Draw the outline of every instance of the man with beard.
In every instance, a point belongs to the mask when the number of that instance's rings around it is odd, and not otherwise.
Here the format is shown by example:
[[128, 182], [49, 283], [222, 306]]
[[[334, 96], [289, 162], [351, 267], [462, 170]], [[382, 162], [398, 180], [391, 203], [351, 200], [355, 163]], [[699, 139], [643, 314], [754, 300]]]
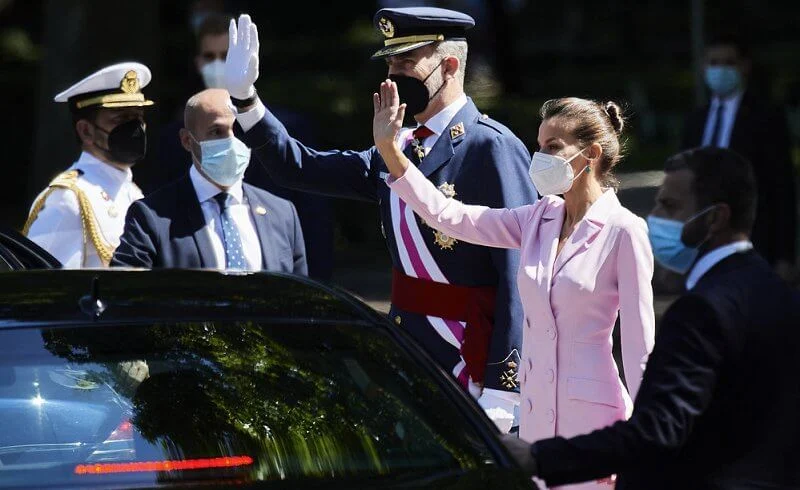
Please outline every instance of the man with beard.
[[82, 151], [77, 161], [67, 170], [57, 176], [35, 200], [24, 228], [23, 233], [58, 259], [65, 268], [107, 267], [123, 230], [126, 213], [132, 202], [143, 197], [140, 189], [133, 183], [131, 167], [146, 155], [146, 128], [143, 108], [154, 104], [140, 91], [151, 81], [151, 72], [145, 65], [133, 62], [123, 62], [106, 67], [88, 76], [56, 96], [55, 102], [67, 103], [72, 114], [74, 130]]
[[[503, 431], [509, 432], [519, 400], [517, 374], [523, 319], [515, 281], [519, 253], [458, 242], [424, 223], [386, 186], [387, 167], [374, 147], [361, 151], [316, 151], [295, 139], [259, 99], [254, 86], [259, 74], [258, 31], [248, 15], [242, 15], [237, 25], [231, 21], [225, 76], [226, 86], [238, 111], [237, 121], [244, 133], [242, 137], [277, 184], [302, 191], [374, 202], [379, 205], [382, 228], [394, 264], [390, 318], [418, 341], [446, 371], [474, 396]], [[474, 25], [474, 19], [462, 13], [438, 8], [417, 7], [379, 10], [373, 19], [376, 28], [384, 38], [384, 46], [371, 57], [388, 63], [388, 76], [398, 84], [401, 101], [416, 121], [399, 134], [406, 154], [445, 195], [456, 196], [464, 202], [495, 207], [514, 207], [535, 202], [537, 195], [527, 174], [531, 158], [523, 143], [506, 127], [484, 115], [463, 92], [467, 52], [466, 31]], [[368, 137], [369, 123], [364, 121], [363, 132]]]

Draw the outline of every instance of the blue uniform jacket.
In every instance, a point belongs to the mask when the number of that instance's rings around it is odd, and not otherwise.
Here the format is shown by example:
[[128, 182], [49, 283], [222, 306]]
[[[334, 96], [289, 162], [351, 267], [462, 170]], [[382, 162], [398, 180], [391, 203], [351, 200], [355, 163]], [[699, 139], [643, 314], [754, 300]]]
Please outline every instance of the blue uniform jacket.
[[[534, 202], [538, 198], [528, 175], [530, 155], [523, 143], [506, 127], [480, 113], [470, 98], [467, 103], [450, 122], [451, 131], [440, 136], [419, 168], [436, 185], [451, 184], [457, 198], [466, 203], [511, 208]], [[378, 202], [383, 231], [394, 266], [403, 272], [403, 258], [399, 249], [392, 216], [391, 192], [385, 181], [388, 170], [375, 147], [362, 151], [318, 151], [307, 147], [290, 136], [281, 122], [268, 109], [263, 119], [241, 136], [278, 184], [299, 190], [332, 196]], [[484, 386], [488, 388], [517, 392], [516, 370], [519, 359], [517, 350], [521, 345], [523, 315], [515, 281], [519, 256], [518, 251], [490, 248], [459, 242], [448, 249], [437, 244], [434, 231], [414, 215], [421, 238], [432, 259], [450, 284], [466, 286], [493, 286], [497, 288], [496, 308]], [[402, 311], [392, 305], [390, 317], [428, 350], [444, 369], [453, 373], [461, 361], [458, 348], [449, 343], [424, 315]]]

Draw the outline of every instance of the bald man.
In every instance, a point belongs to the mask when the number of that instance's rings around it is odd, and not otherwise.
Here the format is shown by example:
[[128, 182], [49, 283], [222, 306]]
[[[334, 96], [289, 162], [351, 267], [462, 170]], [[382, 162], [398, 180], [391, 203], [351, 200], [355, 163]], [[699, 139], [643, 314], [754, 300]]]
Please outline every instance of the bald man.
[[224, 270], [275, 271], [307, 275], [307, 268], [302, 232], [296, 211], [292, 203], [243, 182], [242, 178], [250, 160], [250, 149], [233, 134], [235, 115], [227, 90], [209, 89], [192, 96], [187, 102], [184, 113], [184, 127], [180, 133], [181, 144], [191, 155], [193, 164], [183, 177], [131, 205], [127, 213], [124, 231], [110, 265], [151, 268], [200, 268]]

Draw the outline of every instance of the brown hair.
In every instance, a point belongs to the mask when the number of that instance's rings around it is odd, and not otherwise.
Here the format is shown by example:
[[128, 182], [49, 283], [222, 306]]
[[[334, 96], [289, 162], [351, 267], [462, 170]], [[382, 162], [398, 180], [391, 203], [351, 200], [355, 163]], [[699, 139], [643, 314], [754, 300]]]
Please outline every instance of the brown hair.
[[572, 124], [571, 132], [579, 142], [582, 147], [586, 147], [595, 142], [599, 143], [602, 148], [599, 179], [602, 185], [616, 188], [618, 183], [612, 171], [624, 155], [626, 143], [620, 138], [625, 125], [625, 118], [619, 105], [611, 101], [601, 103], [596, 101], [577, 98], [560, 98], [546, 101], [541, 108], [540, 115], [543, 120], [559, 117]]
[[214, 13], [207, 16], [201, 24], [196, 35], [196, 48], [199, 53], [203, 39], [208, 36], [228, 35], [229, 31], [229, 25], [231, 17], [226, 15]]

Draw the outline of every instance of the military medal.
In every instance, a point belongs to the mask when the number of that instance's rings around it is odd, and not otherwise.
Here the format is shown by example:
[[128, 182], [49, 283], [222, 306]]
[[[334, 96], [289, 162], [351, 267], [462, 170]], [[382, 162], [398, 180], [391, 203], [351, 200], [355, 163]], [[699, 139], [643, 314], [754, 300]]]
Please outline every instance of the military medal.
[[453, 198], [456, 194], [455, 187], [454, 189], [454, 184], [450, 184], [446, 182], [443, 182], [438, 188], [443, 195], [448, 198]]
[[438, 230], [434, 232], [435, 242], [440, 247], [444, 250], [452, 250], [453, 246], [457, 243], [456, 239], [445, 234]]
[[425, 156], [425, 148], [423, 147], [418, 139], [413, 139], [411, 145], [412, 143], [413, 150], [419, 161], [421, 162], [422, 160]]

